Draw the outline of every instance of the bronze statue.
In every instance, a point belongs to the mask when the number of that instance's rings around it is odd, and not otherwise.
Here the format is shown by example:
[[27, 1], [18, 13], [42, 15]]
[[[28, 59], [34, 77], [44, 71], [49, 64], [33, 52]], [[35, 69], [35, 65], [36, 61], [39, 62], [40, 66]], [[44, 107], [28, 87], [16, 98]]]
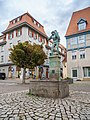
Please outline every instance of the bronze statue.
[[51, 35], [49, 39], [48, 40], [54, 39], [53, 40], [53, 44], [51, 50], [51, 55], [53, 55], [53, 51], [56, 46], [56, 48], [59, 55], [59, 47], [60, 37], [57, 31], [58, 30], [55, 30], [51, 32]]

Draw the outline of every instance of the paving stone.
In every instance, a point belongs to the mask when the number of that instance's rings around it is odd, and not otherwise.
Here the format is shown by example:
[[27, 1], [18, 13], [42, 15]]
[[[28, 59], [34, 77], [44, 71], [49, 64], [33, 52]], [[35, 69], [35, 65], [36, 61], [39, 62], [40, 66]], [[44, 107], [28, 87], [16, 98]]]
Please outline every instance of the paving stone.
[[5, 119], [0, 117], [0, 120], [4, 120]]
[[[8, 120], [8, 118], [4, 118], [4, 120]], [[1, 120], [1, 119], [0, 118], [0, 120]]]
[[9, 115], [5, 114], [0, 116], [1, 118], [5, 118]]
[[14, 119], [16, 120], [20, 120], [19, 117], [15, 117]]
[[9, 118], [9, 120], [14, 120], [14, 118]]
[[60, 118], [56, 117], [55, 120], [62, 120], [62, 118]]
[[46, 120], [44, 118], [40, 118], [37, 120]]
[[80, 120], [78, 119], [84, 120], [82, 119], [89, 120], [90, 118], [90, 92], [85, 92], [85, 93], [81, 91], [72, 91], [70, 92], [70, 96], [66, 98], [62, 99], [54, 99], [38, 97], [34, 96], [29, 96], [25, 94], [28, 92], [24, 91], [23, 92], [18, 91], [18, 92], [2, 94], [0, 94], [0, 120], [18, 120], [22, 119], [23, 120], [63, 120]]

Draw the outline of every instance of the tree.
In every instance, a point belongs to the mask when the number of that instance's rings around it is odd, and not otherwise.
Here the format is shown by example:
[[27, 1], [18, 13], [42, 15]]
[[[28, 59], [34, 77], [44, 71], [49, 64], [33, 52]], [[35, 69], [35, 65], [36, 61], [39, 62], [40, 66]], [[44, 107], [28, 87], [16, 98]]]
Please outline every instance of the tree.
[[14, 45], [13, 48], [10, 49], [11, 53], [9, 57], [10, 57], [11, 61], [17, 66], [24, 69], [23, 80], [22, 82], [25, 83], [25, 72], [26, 68], [33, 68], [37, 66], [43, 65], [44, 61], [47, 57], [44, 51], [43, 52], [43, 47], [40, 45], [35, 44], [31, 45], [30, 43], [26, 42], [22, 43], [17, 44], [19, 45]]

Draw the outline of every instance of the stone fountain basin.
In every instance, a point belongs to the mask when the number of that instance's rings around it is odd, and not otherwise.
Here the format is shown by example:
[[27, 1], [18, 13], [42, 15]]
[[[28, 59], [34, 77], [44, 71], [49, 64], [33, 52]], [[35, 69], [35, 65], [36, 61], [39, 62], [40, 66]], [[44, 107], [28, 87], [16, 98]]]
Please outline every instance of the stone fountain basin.
[[68, 81], [65, 80], [61, 81], [53, 80], [55, 81], [45, 80], [33, 80], [31, 81], [30, 82], [29, 93], [33, 95], [40, 96], [41, 97], [56, 98], [64, 98], [68, 96], [69, 96], [69, 88]]

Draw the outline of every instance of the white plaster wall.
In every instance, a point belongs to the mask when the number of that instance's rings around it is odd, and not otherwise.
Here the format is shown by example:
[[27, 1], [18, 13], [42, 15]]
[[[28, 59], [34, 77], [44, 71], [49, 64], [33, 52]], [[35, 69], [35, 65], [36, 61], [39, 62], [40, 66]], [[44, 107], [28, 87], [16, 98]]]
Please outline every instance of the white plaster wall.
[[[21, 41], [19, 42], [31, 41], [31, 44], [35, 43], [41, 45], [42, 43], [43, 42], [39, 42], [38, 39], [36, 39], [29, 37], [28, 32], [28, 27], [22, 27], [22, 35], [20, 36], [16, 36], [16, 30], [14, 30], [14, 38], [10, 39], [8, 39], [8, 34], [6, 34], [6, 40], [7, 42], [5, 46], [4, 44], [4, 52], [0, 52], [0, 57], [2, 55], [6, 56], [4, 58], [4, 62], [2, 63], [10, 63], [12, 62], [7, 60], [9, 60], [9, 56], [10, 50], [9, 52], [10, 47], [10, 43], [12, 43], [12, 45], [17, 45], [19, 40]], [[5, 69], [6, 75], [7, 77], [8, 75], [8, 68], [9, 66], [5, 67], [2, 67], [2, 69]], [[48, 54], [48, 51], [45, 47], [45, 43], [43, 46], [44, 48], [43, 48], [46, 54]], [[14, 67], [14, 71], [13, 76], [15, 76], [16, 72], [15, 74], [16, 68], [15, 66], [11, 66]], [[45, 42], [46, 44], [46, 40], [45, 38]], [[1, 70], [1, 66], [0, 68]]]
[[68, 77], [72, 77], [71, 72], [71, 71], [73, 68], [77, 68], [78, 70], [78, 78], [81, 78], [82, 80], [83, 76], [83, 69], [81, 68], [86, 67], [90, 67], [90, 48], [86, 48], [85, 51], [85, 59], [80, 59], [79, 56], [80, 58], [79, 54], [80, 56], [78, 49], [77, 52], [77, 59], [76, 60], [72, 60], [71, 56], [72, 58], [72, 52], [70, 51], [67, 52], [67, 75]]

